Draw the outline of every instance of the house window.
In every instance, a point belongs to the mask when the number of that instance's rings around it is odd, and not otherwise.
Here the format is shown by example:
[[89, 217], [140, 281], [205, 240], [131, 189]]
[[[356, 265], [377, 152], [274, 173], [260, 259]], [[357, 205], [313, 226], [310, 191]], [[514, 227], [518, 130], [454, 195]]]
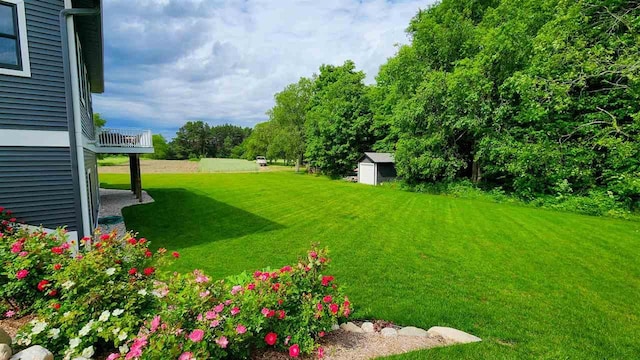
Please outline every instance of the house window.
[[24, 4], [24, 0], [0, 0], [0, 74], [19, 76], [30, 76], [30, 70], [27, 39], [26, 32], [26, 22]]

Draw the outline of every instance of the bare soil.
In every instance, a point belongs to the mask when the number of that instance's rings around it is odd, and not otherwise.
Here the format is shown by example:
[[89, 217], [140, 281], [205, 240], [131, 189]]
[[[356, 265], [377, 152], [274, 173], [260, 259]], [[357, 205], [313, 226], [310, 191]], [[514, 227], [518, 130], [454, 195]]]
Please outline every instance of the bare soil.
[[[161, 160], [141, 159], [141, 174], [156, 173], [195, 173], [199, 172], [199, 163], [195, 161], [181, 160]], [[108, 174], [106, 173], [125, 174], [129, 174], [129, 166], [127, 163], [126, 165], [102, 166], [99, 169], [99, 173]]]
[[[336, 330], [319, 341], [324, 350], [324, 359], [331, 360], [363, 360], [405, 353], [418, 350], [449, 345], [444, 339], [439, 337], [413, 337], [407, 336], [385, 337], [378, 333], [356, 333], [340, 330]], [[252, 356], [252, 360], [287, 360], [291, 359], [287, 353], [278, 352], [271, 350], [266, 351], [262, 350], [257, 352]], [[301, 356], [300, 359], [305, 360], [317, 359], [317, 354], [305, 356]]]
[[7, 332], [13, 339], [20, 328], [21, 327], [26, 324], [34, 318], [33, 316], [26, 316], [21, 318], [15, 319], [6, 319], [0, 320], [0, 328]]

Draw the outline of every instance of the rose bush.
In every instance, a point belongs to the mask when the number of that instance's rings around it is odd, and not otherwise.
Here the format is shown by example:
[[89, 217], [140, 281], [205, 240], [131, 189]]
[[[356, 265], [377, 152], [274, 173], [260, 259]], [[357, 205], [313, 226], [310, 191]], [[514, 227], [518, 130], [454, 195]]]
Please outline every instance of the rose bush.
[[41, 345], [53, 352], [58, 359], [89, 359], [99, 354], [110, 359], [206, 359], [247, 358], [254, 349], [272, 348], [287, 352], [292, 357], [315, 352], [322, 358], [323, 351], [315, 342], [351, 313], [351, 305], [327, 270], [328, 261], [326, 249], [315, 248], [293, 265], [274, 270], [267, 269], [215, 281], [198, 269], [186, 275], [161, 271], [167, 259], [178, 259], [180, 254], [173, 252], [170, 257], [164, 248], [151, 253], [147, 239], [137, 239], [130, 235], [120, 238], [112, 234], [98, 235], [80, 240], [79, 252], [75, 252], [76, 244], [68, 241], [63, 228], [52, 234], [16, 227], [0, 237], [0, 304], [3, 316], [9, 317], [31, 313], [36, 315], [35, 319], [23, 327], [16, 337], [17, 346]]
[[0, 237], [5, 236], [11, 235], [15, 231], [17, 219], [13, 215], [11, 211], [4, 208], [5, 207], [0, 207]]

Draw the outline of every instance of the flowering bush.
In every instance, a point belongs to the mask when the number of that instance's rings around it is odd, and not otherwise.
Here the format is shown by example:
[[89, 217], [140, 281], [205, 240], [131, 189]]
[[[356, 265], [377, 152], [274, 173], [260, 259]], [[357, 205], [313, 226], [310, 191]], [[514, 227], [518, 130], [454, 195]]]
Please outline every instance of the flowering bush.
[[152, 359], [165, 358], [194, 359], [247, 358], [251, 349], [270, 347], [287, 351], [293, 357], [319, 350], [315, 341], [331, 330], [332, 326], [350, 314], [352, 308], [347, 298], [342, 295], [332, 276], [324, 274], [328, 261], [325, 250], [314, 249], [294, 266], [287, 266], [275, 271], [258, 271], [251, 275], [245, 273], [216, 283], [199, 270], [187, 275], [175, 274], [167, 284], [160, 310], [145, 326], [127, 353], [113, 354], [112, 359], [122, 356], [128, 358]]
[[[47, 300], [47, 306], [38, 308], [38, 318], [26, 326], [17, 336], [17, 343], [21, 345], [40, 344], [64, 358], [91, 357], [96, 351], [100, 352], [126, 345], [129, 340], [135, 336], [144, 319], [148, 317], [159, 306], [157, 293], [158, 283], [156, 279], [156, 271], [152, 264], [157, 264], [166, 252], [162, 249], [155, 255], [147, 248], [148, 244], [144, 238], [139, 240], [128, 235], [121, 239], [116, 238], [113, 234], [101, 235], [93, 244], [87, 237], [82, 242], [87, 249], [90, 243], [92, 248], [72, 257], [63, 263], [52, 262], [53, 272], [48, 279], [42, 281], [37, 285], [47, 291], [56, 293]], [[51, 251], [58, 252], [54, 246]]]
[[12, 235], [16, 228], [17, 219], [15, 218], [10, 210], [6, 210], [4, 207], [0, 207], [0, 237], [5, 236]]
[[61, 266], [69, 261], [71, 244], [67, 243], [62, 229], [52, 235], [41, 231], [30, 232], [22, 228], [15, 228], [9, 233], [4, 233], [0, 235], [0, 304], [0, 318], [18, 316], [41, 306], [50, 299], [57, 297], [57, 291], [51, 287], [52, 274], [57, 266]]
[[[89, 359], [98, 354], [109, 355], [106, 359], [203, 359], [246, 358], [255, 348], [273, 348], [286, 351], [293, 357], [317, 351], [320, 358], [324, 352], [315, 342], [351, 313], [351, 305], [335, 282], [334, 277], [326, 273], [328, 262], [326, 249], [314, 249], [292, 266], [286, 266], [274, 271], [266, 270], [243, 274], [215, 281], [198, 269], [188, 274], [159, 272], [168, 257], [167, 250], [149, 251], [147, 239], [137, 239], [129, 235], [121, 239], [109, 234], [81, 239], [79, 253], [74, 252], [75, 244], [68, 242], [63, 228], [52, 234], [19, 228], [0, 237], [0, 307], [3, 316], [10, 317], [33, 312], [37, 317], [22, 328], [16, 337], [18, 346], [42, 345], [62, 359]], [[169, 258], [179, 258], [179, 253], [173, 252]]]

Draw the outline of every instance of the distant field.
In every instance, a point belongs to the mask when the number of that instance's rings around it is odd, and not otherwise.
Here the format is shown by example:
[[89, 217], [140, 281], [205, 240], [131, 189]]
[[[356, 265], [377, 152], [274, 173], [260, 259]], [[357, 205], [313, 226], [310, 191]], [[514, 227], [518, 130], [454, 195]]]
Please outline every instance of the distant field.
[[255, 172], [259, 171], [259, 166], [253, 161], [238, 159], [209, 158], [208, 158], [200, 159], [199, 166], [199, 171], [207, 173], [224, 172]]
[[110, 156], [106, 157], [103, 159], [98, 159], [98, 165], [101, 166], [118, 166], [128, 164], [129, 159], [128, 156], [124, 155], [122, 156]]

